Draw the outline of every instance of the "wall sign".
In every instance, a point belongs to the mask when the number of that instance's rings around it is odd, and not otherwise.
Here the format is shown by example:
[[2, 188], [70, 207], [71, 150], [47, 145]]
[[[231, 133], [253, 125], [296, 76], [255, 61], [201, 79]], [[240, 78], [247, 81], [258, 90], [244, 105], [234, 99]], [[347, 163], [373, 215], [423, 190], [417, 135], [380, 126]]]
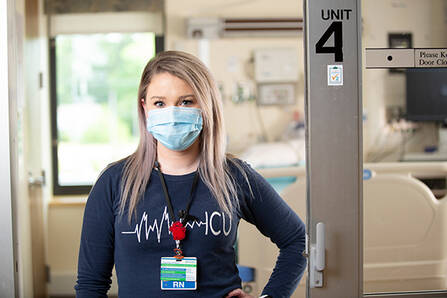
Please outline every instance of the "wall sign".
[[425, 48], [402, 49], [398, 49], [366, 48], [366, 68], [447, 68], [447, 49]]
[[415, 49], [415, 67], [419, 68], [420, 67], [427, 67], [431, 68], [438, 67], [447, 67], [447, 49]]

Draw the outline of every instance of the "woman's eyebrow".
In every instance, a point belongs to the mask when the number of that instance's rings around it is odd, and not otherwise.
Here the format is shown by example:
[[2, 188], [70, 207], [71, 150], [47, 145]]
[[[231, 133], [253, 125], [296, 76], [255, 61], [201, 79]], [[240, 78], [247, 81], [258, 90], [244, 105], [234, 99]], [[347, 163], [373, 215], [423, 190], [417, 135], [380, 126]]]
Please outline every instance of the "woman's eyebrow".
[[151, 101], [153, 99], [166, 99], [166, 97], [162, 96], [152, 96], [150, 97]]
[[[178, 97], [179, 100], [184, 99], [190, 97], [195, 97], [194, 94], [186, 94], [188, 95], [183, 95]], [[156, 99], [163, 99], [163, 100], [167, 98], [163, 96], [151, 96], [150, 98], [151, 100]]]
[[194, 94], [187, 94], [189, 95], [184, 95], [179, 97], [179, 100], [184, 99], [190, 97], [195, 97]]

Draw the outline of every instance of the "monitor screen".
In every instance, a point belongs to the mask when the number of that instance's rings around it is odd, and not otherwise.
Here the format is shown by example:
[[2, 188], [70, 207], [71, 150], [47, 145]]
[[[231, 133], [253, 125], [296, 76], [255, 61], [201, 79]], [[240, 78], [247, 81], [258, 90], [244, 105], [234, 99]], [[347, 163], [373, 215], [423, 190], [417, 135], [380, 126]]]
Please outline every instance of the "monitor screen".
[[413, 121], [424, 121], [447, 122], [447, 69], [407, 69], [406, 74], [406, 119]]

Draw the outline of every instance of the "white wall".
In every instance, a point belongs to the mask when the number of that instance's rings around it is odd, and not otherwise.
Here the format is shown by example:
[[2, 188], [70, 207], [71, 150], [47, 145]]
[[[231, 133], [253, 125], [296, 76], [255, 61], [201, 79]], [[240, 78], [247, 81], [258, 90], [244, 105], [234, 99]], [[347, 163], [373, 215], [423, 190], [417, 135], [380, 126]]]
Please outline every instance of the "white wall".
[[[51, 271], [51, 280], [48, 286], [48, 291], [50, 295], [66, 295], [75, 293], [74, 287], [77, 277], [77, 264], [79, 248], [79, 241], [81, 236], [82, 220], [85, 205], [83, 197], [77, 197], [68, 202], [60, 204], [56, 202], [50, 203], [48, 210], [48, 260]], [[112, 287], [108, 294], [117, 294], [117, 283], [115, 277], [115, 273], [113, 273], [112, 283]], [[58, 199], [64, 200], [62, 197]]]
[[[235, 38], [223, 38], [209, 41], [210, 62], [209, 66], [216, 79], [224, 88], [224, 112], [227, 131], [229, 138], [229, 151], [233, 153], [239, 153], [252, 144], [257, 142], [262, 132], [254, 102], [235, 104], [230, 100], [236, 82], [246, 82], [252, 80], [246, 71], [247, 65], [255, 49], [282, 47], [289, 47], [297, 51], [299, 67], [299, 80], [296, 86], [296, 94], [297, 102], [296, 106], [276, 107], [259, 107], [260, 116], [263, 120], [267, 134], [267, 141], [273, 141], [279, 138], [285, 128], [292, 118], [292, 113], [295, 108], [303, 112], [304, 100], [304, 63], [303, 34], [299, 34], [295, 37]], [[295, 18], [302, 17], [302, 2], [294, 0], [282, 0], [280, 5], [272, 5], [271, 1], [264, 0], [244, 1], [231, 1], [219, 0], [212, 1], [200, 0], [188, 1], [168, 0], [165, 5], [166, 11], [166, 49], [187, 51], [200, 57], [199, 40], [191, 40], [186, 37], [186, 19], [190, 17], [214, 17], [229, 18], [246, 17], [250, 18], [261, 17], [290, 17]]]

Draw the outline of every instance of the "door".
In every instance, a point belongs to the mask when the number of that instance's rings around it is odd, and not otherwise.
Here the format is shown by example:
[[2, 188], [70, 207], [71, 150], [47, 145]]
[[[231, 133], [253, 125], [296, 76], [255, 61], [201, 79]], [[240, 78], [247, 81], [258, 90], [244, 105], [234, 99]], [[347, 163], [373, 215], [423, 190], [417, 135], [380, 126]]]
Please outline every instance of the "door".
[[43, 164], [43, 156], [42, 151], [45, 147], [42, 143], [42, 135], [45, 135], [42, 117], [42, 111], [45, 107], [42, 99], [45, 91], [43, 73], [44, 66], [41, 57], [42, 45], [45, 38], [40, 31], [39, 19], [42, 18], [39, 7], [42, 3], [32, 0], [25, 0], [24, 41], [24, 62], [26, 69], [24, 76], [25, 84], [25, 97], [23, 110], [24, 124], [24, 166], [26, 178], [26, 183], [24, 187], [28, 192], [29, 219], [32, 250], [31, 258], [32, 262], [33, 297], [39, 298], [43, 297], [47, 297], [47, 285], [48, 273], [46, 269], [45, 236], [45, 222], [44, 218], [46, 206], [43, 193], [45, 185], [46, 176]]
[[[45, 262], [43, 246], [43, 234], [41, 192], [37, 187], [29, 187], [29, 171], [35, 164], [40, 162], [41, 158], [29, 152], [36, 152], [34, 138], [39, 135], [40, 129], [38, 125], [31, 125], [30, 116], [38, 115], [36, 105], [39, 105], [38, 91], [36, 88], [38, 79], [39, 53], [36, 49], [35, 23], [29, 22], [33, 19], [36, 6], [25, 5], [25, 1], [7, 1], [2, 3], [1, 13], [5, 15], [1, 18], [5, 23], [2, 27], [1, 75], [2, 88], [1, 105], [2, 121], [0, 134], [2, 150], [1, 202], [2, 222], [3, 230], [0, 249], [2, 258], [0, 280], [9, 282], [1, 282], [0, 297], [45, 297], [45, 268], [39, 265], [39, 262]], [[28, 101], [32, 103], [31, 108], [27, 105]], [[34, 74], [36, 79], [30, 79]], [[44, 282], [38, 282], [43, 278]]]
[[[308, 240], [309, 266], [308, 297], [446, 297], [446, 244], [445, 237], [447, 160], [445, 156], [443, 136], [446, 116], [445, 102], [447, 54], [446, 34], [447, 4], [443, 1], [362, 1], [362, 11], [359, 1], [305, 1], [306, 33], [306, 83], [307, 140]], [[362, 58], [365, 47], [382, 49], [399, 48], [399, 52], [390, 51], [375, 57], [372, 68], [393, 68], [393, 70], [364, 69]], [[408, 51], [401, 48], [424, 48], [420, 51], [409, 50], [413, 56], [407, 59]], [[401, 61], [415, 63], [411, 67]], [[437, 67], [429, 72], [427, 66]], [[423, 71], [418, 72], [418, 64]]]

